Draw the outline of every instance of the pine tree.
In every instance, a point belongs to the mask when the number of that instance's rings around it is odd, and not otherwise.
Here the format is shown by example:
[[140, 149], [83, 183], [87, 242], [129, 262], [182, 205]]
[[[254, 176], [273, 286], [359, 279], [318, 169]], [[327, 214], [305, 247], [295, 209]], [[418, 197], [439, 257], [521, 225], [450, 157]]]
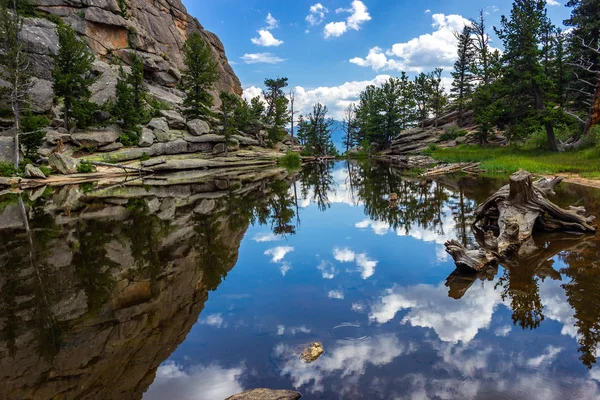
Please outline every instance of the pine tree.
[[316, 156], [326, 156], [333, 153], [332, 152], [334, 148], [331, 138], [331, 126], [334, 124], [333, 119], [327, 118], [328, 108], [320, 103], [316, 103], [313, 107], [312, 113], [307, 116], [307, 119], [301, 118], [299, 126], [299, 137], [302, 136], [305, 142], [305, 146], [309, 153]]
[[240, 103], [240, 99], [235, 94], [223, 91], [222, 90], [219, 97], [221, 101], [220, 112], [221, 133], [225, 139], [225, 156], [228, 156], [228, 145], [230, 144], [232, 136], [236, 133], [236, 129], [234, 117], [234, 112]]
[[549, 146], [552, 151], [559, 151], [554, 131], [551, 108], [547, 102], [547, 94], [544, 89], [548, 87], [547, 80], [541, 61], [543, 52], [539, 44], [547, 19], [545, 15], [545, 0], [515, 0], [509, 19], [502, 15], [500, 29], [496, 29], [497, 34], [504, 44], [505, 51], [503, 58], [505, 65], [505, 73], [502, 79], [502, 86], [507, 92], [510, 101], [509, 108], [512, 112], [511, 122], [512, 133], [519, 135], [528, 135], [541, 125], [545, 128]]
[[343, 125], [344, 136], [343, 139], [343, 144], [346, 149], [346, 154], [352, 148], [353, 148], [358, 144], [356, 134], [356, 108], [354, 103], [350, 103], [344, 112]]
[[399, 79], [400, 91], [399, 107], [400, 119], [400, 127], [402, 131], [412, 127], [417, 118], [416, 109], [415, 95], [414, 82], [410, 81], [406, 73], [403, 70]]
[[20, 155], [19, 134], [21, 130], [21, 116], [23, 107], [27, 105], [28, 101], [28, 92], [30, 84], [29, 63], [22, 41], [19, 36], [23, 23], [23, 17], [20, 11], [21, 7], [21, 1], [15, 0], [0, 0], [0, 67], [0, 78], [8, 83], [8, 87], [0, 88], [0, 94], [7, 99], [12, 110], [15, 124], [14, 145], [14, 154], [13, 161], [15, 170], [18, 170]]
[[266, 88], [263, 92], [263, 96], [267, 104], [265, 116], [266, 123], [274, 124], [275, 116], [277, 105], [277, 100], [282, 97], [284, 97], [283, 89], [288, 86], [288, 78], [282, 77], [284, 78], [269, 79], [265, 79], [264, 83]]
[[181, 86], [185, 93], [185, 97], [183, 103], [185, 116], [189, 119], [196, 119], [212, 115], [210, 109], [213, 104], [213, 96], [209, 93], [218, 78], [217, 67], [210, 49], [198, 33], [194, 32], [188, 36], [184, 46], [184, 63], [186, 68], [182, 75]]
[[474, 90], [474, 82], [475, 78], [472, 72], [472, 66], [475, 64], [476, 54], [472, 36], [472, 27], [465, 25], [461, 33], [456, 32], [455, 36], [458, 42], [458, 58], [454, 65], [454, 70], [451, 74], [453, 78], [451, 91], [451, 95], [454, 105], [457, 109], [459, 114], [458, 125], [462, 126], [464, 122], [464, 113], [467, 108], [467, 104]]
[[87, 116], [81, 114], [82, 110], [89, 111], [89, 107], [91, 94], [90, 87], [96, 78], [92, 75], [92, 64], [95, 58], [85, 43], [78, 39], [73, 28], [67, 25], [61, 25], [57, 27], [59, 42], [59, 48], [57, 56], [55, 58], [55, 65], [52, 73], [53, 77], [53, 89], [56, 96], [62, 98], [64, 102], [64, 128], [69, 129], [70, 119], [75, 116], [71, 114], [75, 108], [79, 111], [76, 119], [76, 123], [81, 123], [83, 119], [87, 119]]
[[280, 96], [282, 97], [277, 97], [274, 103], [274, 108], [272, 114], [269, 118], [269, 120], [272, 125], [268, 132], [268, 136], [267, 137], [271, 145], [272, 145], [282, 140], [285, 135], [285, 126], [288, 120], [288, 99], [284, 96]]
[[490, 50], [489, 45], [491, 40], [486, 31], [486, 28], [484, 16], [484, 11], [480, 10], [479, 20], [471, 19], [471, 30], [474, 38], [473, 43], [476, 55], [476, 61], [473, 65], [473, 72], [479, 83], [485, 86], [489, 85], [491, 80], [490, 73]]
[[428, 118], [430, 110], [429, 106], [431, 104], [430, 100], [431, 94], [431, 79], [430, 75], [424, 73], [420, 73], [414, 80], [414, 98], [417, 106], [418, 112], [417, 119], [421, 125], [422, 129], [424, 126], [424, 121]]
[[438, 126], [438, 121], [442, 114], [448, 102], [448, 98], [445, 93], [442, 85], [442, 81], [441, 76], [443, 72], [443, 68], [437, 68], [429, 75], [430, 79], [429, 87], [430, 85], [430, 107], [435, 119], [434, 125], [436, 129]]
[[146, 100], [147, 91], [144, 82], [144, 75], [143, 62], [141, 58], [134, 53], [131, 57], [131, 70], [128, 74], [121, 66], [119, 70], [119, 76], [116, 86], [116, 101], [113, 107], [112, 115], [121, 120], [125, 130], [130, 131], [136, 131], [139, 124], [147, 119]]

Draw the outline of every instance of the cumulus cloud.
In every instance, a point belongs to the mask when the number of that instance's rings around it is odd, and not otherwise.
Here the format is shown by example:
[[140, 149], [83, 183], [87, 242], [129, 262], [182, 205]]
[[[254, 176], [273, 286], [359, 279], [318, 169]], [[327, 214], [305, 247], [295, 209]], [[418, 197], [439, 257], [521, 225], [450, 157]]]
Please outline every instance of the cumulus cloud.
[[531, 358], [527, 361], [527, 366], [531, 367], [536, 368], [540, 367], [542, 365], [550, 364], [562, 350], [562, 348], [549, 345], [545, 350], [544, 353], [537, 357]]
[[284, 261], [280, 267], [280, 271], [282, 275], [282, 276], [286, 276], [287, 272], [292, 269], [291, 265], [289, 263], [285, 262]]
[[278, 235], [276, 235], [270, 232], [264, 232], [262, 233], [258, 233], [254, 236], [252, 240], [260, 243], [263, 242], [269, 242], [278, 241], [282, 239], [282, 237]]
[[319, 25], [323, 22], [325, 18], [325, 14], [330, 11], [320, 3], [316, 3], [310, 7], [310, 13], [306, 16], [305, 20], [309, 23], [310, 26], [315, 26]]
[[373, 275], [378, 262], [369, 258], [366, 253], [357, 254], [349, 248], [334, 248], [333, 253], [334, 259], [339, 262], [346, 263], [355, 262], [357, 266], [360, 270], [362, 279], [367, 279]]
[[385, 70], [405, 71], [418, 73], [438, 67], [451, 68], [455, 62], [457, 41], [454, 35], [454, 31], [460, 31], [465, 25], [470, 23], [468, 19], [458, 15], [432, 14], [432, 22], [433, 32], [421, 35], [406, 42], [396, 43], [389, 49], [385, 51], [379, 47], [373, 47], [365, 58], [357, 57], [352, 58], [349, 62], [364, 67], [369, 67], [376, 71]]
[[256, 45], [266, 47], [276, 47], [284, 43], [283, 41], [276, 39], [270, 31], [265, 29], [258, 30], [259, 37], [251, 38], [251, 42]]
[[506, 325], [501, 327], [500, 327], [495, 330], [495, 334], [496, 336], [505, 337], [512, 331], [512, 326], [510, 325]]
[[216, 314], [211, 314], [209, 315], [205, 318], [200, 321], [201, 325], [202, 324], [208, 325], [220, 328], [225, 326], [224, 321], [222, 314], [218, 313]]
[[428, 14], [432, 12], [430, 11], [432, 10], [428, 9], [426, 11], [425, 9], [425, 14]]
[[155, 380], [144, 395], [144, 399], [155, 400], [170, 398], [188, 400], [204, 399], [211, 400], [223, 399], [244, 391], [240, 379], [245, 371], [244, 365], [234, 368], [224, 368], [218, 365], [210, 365], [206, 366], [196, 365], [186, 370], [183, 366], [171, 361], [167, 361], [157, 369]]
[[370, 219], [366, 219], [355, 224], [355, 228], [364, 229], [371, 227], [375, 234], [379, 235], [383, 235], [387, 234], [390, 230], [390, 226], [387, 222], [381, 221], [371, 221]]
[[282, 261], [286, 254], [290, 252], [294, 251], [294, 248], [289, 246], [278, 246], [273, 248], [272, 248], [265, 251], [264, 254], [267, 255], [272, 256], [271, 262], [276, 263]]
[[317, 267], [317, 269], [321, 272], [323, 279], [332, 279], [334, 278], [336, 274], [336, 270], [333, 264], [327, 261], [323, 260]]
[[[305, 387], [306, 393], [320, 392], [324, 391], [324, 380], [333, 376], [338, 376], [343, 379], [345, 387], [356, 387], [350, 383], [357, 380], [362, 376], [369, 365], [376, 366], [382, 366], [390, 363], [400, 356], [412, 353], [417, 349], [414, 345], [401, 343], [395, 335], [387, 334], [376, 336], [372, 341], [366, 342], [339, 343], [330, 349], [314, 363], [305, 363], [296, 356], [291, 346], [280, 344], [275, 347], [274, 354], [279, 359], [281, 375], [291, 377], [293, 388]], [[350, 394], [344, 398], [352, 398]]]
[[257, 64], [261, 63], [270, 64], [275, 64], [280, 63], [285, 61], [285, 60], [271, 53], [245, 53], [241, 58], [244, 63], [249, 64]]
[[359, 0], [353, 0], [349, 9], [345, 9], [341, 8], [336, 10], [336, 13], [346, 12], [350, 14], [345, 21], [331, 22], [325, 25], [324, 32], [325, 38], [338, 37], [344, 34], [349, 29], [356, 30], [358, 31], [364, 23], [372, 19], [365, 4]]
[[448, 289], [443, 282], [436, 286], [424, 284], [407, 287], [395, 287], [386, 291], [377, 303], [373, 305], [369, 314], [369, 320], [382, 324], [393, 320], [398, 312], [402, 310], [409, 310], [400, 322], [404, 324], [409, 323], [413, 326], [432, 328], [443, 342], [457, 343], [461, 341], [466, 344], [476, 336], [479, 330], [489, 327], [492, 317], [497, 305], [501, 303], [500, 293], [490, 284], [470, 288], [460, 302], [448, 297]]
[[328, 297], [334, 299], [344, 299], [344, 295], [343, 291], [339, 290], [332, 290], [328, 292]]
[[560, 6], [561, 4], [561, 3], [555, 0], [548, 0], [546, 1], [549, 6]]

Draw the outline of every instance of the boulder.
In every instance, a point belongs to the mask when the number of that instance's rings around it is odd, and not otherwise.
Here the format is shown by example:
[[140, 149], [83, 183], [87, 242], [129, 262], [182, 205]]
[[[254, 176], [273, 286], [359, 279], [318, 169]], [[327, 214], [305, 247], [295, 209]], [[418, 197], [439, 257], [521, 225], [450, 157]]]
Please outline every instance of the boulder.
[[456, 143], [458, 144], [462, 144], [466, 143], [467, 139], [465, 136], [461, 136], [463, 137], [457, 137], [456, 139]]
[[63, 133], [65, 132], [61, 129], [62, 130], [48, 130], [46, 133], [45, 138], [45, 142], [50, 145], [54, 146], [59, 143], [60, 140], [63, 144], [70, 142], [71, 141], [71, 137], [72, 136], [67, 133]]
[[19, 33], [19, 37], [23, 41], [25, 50], [29, 55], [29, 59], [32, 75], [38, 78], [52, 81], [53, 58], [58, 52], [58, 37], [55, 24], [46, 19], [40, 18], [24, 18], [22, 29]]
[[29, 91], [30, 95], [32, 111], [36, 113], [45, 113], [51, 110], [53, 103], [54, 97], [54, 93], [52, 87], [52, 82], [34, 77], [31, 80], [31, 86]]
[[213, 199], [205, 199], [200, 202], [200, 203], [194, 210], [194, 212], [205, 215], [212, 213], [215, 208], [216, 204], [215, 200]]
[[197, 136], [185, 135], [183, 139], [188, 142], [193, 143], [223, 143], [225, 142], [225, 138], [223, 136], [215, 134], [206, 134], [202, 136]]
[[225, 143], [217, 143], [212, 149], [212, 154], [215, 155], [224, 153], [226, 151], [226, 147]]
[[162, 154], [170, 155], [186, 153], [188, 152], [188, 143], [185, 141], [181, 139], [177, 139], [177, 140], [165, 143], [164, 144], [164, 153]]
[[31, 164], [27, 164], [25, 168], [24, 175], [28, 178], [33, 178], [44, 179], [47, 177], [46, 176], [40, 169], [36, 167]]
[[118, 150], [124, 147], [124, 145], [123, 144], [119, 142], [117, 142], [98, 148], [97, 150], [101, 152], [109, 152]]
[[165, 117], [160, 117], [162, 118], [154, 118], [149, 122], [147, 126], [149, 129], [156, 130], [169, 131], [169, 126]]
[[50, 167], [54, 169], [63, 174], [69, 174], [76, 173], [79, 162], [78, 160], [72, 157], [68, 156], [64, 154], [56, 153], [51, 153], [48, 160]]
[[233, 135], [232, 138], [238, 141], [240, 145], [251, 146], [259, 146], [260, 144], [257, 140], [246, 136], [238, 135]]
[[176, 111], [172, 110], [161, 110], [160, 113], [167, 120], [168, 126], [172, 129], [185, 129], [186, 127], [185, 118], [184, 120], [183, 116]]
[[299, 393], [294, 391], [283, 390], [257, 389], [253, 389], [227, 398], [226, 400], [298, 400], [303, 396]]
[[195, 136], [199, 136], [207, 134], [210, 132], [210, 128], [209, 124], [205, 121], [197, 119], [189, 121], [188, 120], [187, 126], [191, 134]]
[[96, 148], [112, 144], [118, 140], [120, 135], [120, 129], [116, 126], [111, 126], [106, 128], [87, 130], [84, 132], [77, 132], [71, 135], [72, 138], [85, 148]]
[[149, 147], [153, 144], [155, 139], [155, 135], [153, 131], [148, 128], [144, 127], [142, 130], [139, 141], [138, 145], [141, 147]]
[[[119, 66], [111, 65], [97, 59], [93, 64], [92, 69], [98, 78], [90, 87], [92, 95], [90, 100], [95, 103], [100, 105], [104, 104], [108, 101], [116, 98], [116, 85], [119, 75]], [[129, 66], [123, 66], [124, 72], [129, 73], [131, 69]]]
[[169, 131], [156, 130], [153, 132], [156, 139], [157, 141], [163, 143], [171, 141], [173, 138], [171, 132]]

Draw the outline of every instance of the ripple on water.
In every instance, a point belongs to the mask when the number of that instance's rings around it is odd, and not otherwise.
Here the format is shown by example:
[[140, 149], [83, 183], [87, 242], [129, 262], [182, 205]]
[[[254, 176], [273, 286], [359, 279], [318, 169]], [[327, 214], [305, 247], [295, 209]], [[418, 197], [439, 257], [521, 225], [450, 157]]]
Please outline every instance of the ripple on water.
[[367, 329], [359, 323], [355, 322], [346, 322], [348, 323], [343, 323], [332, 328], [330, 332], [330, 336], [334, 339], [339, 341], [351, 343], [362, 342], [367, 342], [373, 340], [373, 335], [367, 332]]

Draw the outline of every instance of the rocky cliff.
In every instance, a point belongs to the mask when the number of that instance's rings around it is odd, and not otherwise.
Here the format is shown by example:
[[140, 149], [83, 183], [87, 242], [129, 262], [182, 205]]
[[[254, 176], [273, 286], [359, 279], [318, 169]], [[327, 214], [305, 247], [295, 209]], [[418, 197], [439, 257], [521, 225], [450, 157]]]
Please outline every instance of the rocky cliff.
[[151, 187], [135, 183], [85, 194], [79, 186], [67, 186], [55, 192], [33, 191], [21, 202], [14, 196], [0, 199], [0, 399], [140, 399], [153, 380], [158, 367], [184, 339], [199, 316], [211, 290], [215, 289], [237, 260], [239, 245], [250, 221], [228, 211], [232, 198], [239, 202], [268, 201], [271, 184], [287, 177], [285, 171], [276, 169], [250, 174], [227, 175], [227, 179], [196, 179], [193, 184], [159, 184]]

